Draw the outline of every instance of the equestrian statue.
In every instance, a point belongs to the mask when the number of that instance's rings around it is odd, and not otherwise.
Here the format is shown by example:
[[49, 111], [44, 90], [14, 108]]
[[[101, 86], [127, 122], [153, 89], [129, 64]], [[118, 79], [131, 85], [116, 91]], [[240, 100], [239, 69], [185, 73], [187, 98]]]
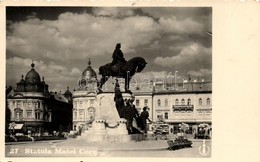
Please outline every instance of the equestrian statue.
[[144, 58], [140, 57], [135, 57], [127, 61], [126, 61], [122, 52], [120, 49], [121, 48], [121, 44], [119, 42], [116, 46], [116, 47], [112, 56], [113, 60], [112, 62], [99, 67], [99, 74], [103, 76], [102, 77], [98, 84], [99, 93], [100, 92], [102, 92], [102, 87], [105, 83], [110, 77], [123, 78], [125, 79], [125, 91], [127, 92], [131, 92], [129, 89], [129, 84], [132, 76], [137, 72], [141, 72], [145, 67], [147, 63], [146, 62]]

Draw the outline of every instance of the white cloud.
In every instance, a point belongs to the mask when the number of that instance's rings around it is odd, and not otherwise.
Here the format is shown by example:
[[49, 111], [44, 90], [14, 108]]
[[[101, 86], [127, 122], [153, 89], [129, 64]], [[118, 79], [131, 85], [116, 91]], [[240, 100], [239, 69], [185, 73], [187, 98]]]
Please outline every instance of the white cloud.
[[[62, 89], [66, 88], [66, 84], [68, 84], [68, 82], [77, 82], [77, 78], [81, 76], [81, 72], [78, 68], [74, 67], [71, 69], [67, 69], [69, 68], [59, 65], [58, 65], [54, 62], [46, 63], [43, 61], [34, 60], [35, 68], [35, 69], [39, 74], [40, 76], [45, 78], [45, 82], [50, 85], [56, 85], [53, 87], [51, 87], [51, 89], [60, 88], [58, 87], [54, 87], [58, 85], [58, 83], [62, 83], [65, 87]], [[8, 70], [7, 80], [14, 79], [16, 80], [16, 82], [20, 81], [22, 73], [25, 77], [28, 72], [29, 72], [31, 68], [30, 66], [32, 62], [32, 60], [28, 58], [24, 58], [15, 57], [7, 59], [6, 66], [7, 72]]]
[[196, 43], [193, 43], [188, 46], [183, 48], [178, 55], [170, 57], [157, 57], [153, 62], [164, 67], [172, 67], [175, 65], [184, 64], [182, 65], [194, 63], [196, 64], [197, 61], [203, 59], [203, 57], [207, 57], [210, 56], [211, 52], [211, 49], [205, 47], [200, 44]]
[[32, 18], [26, 21], [11, 24], [12, 34], [7, 37], [7, 49], [17, 55], [30, 58], [41, 57], [40, 59], [48, 58], [55, 60], [61, 60], [65, 61], [71, 59], [77, 60], [96, 55], [104, 55], [112, 53], [117, 42], [122, 44], [122, 49], [125, 53], [134, 51], [136, 46], [148, 44], [155, 39], [159, 37], [160, 26], [152, 18], [143, 16], [137, 16], [127, 17], [123, 19], [118, 19], [111, 17], [101, 17], [95, 16], [85, 13], [81, 14], [71, 13], [62, 13], [57, 20], [49, 21], [51, 20], [40, 20], [36, 18]]
[[196, 71], [192, 70], [188, 72], [188, 75], [195, 76], [199, 76], [200, 77], [204, 76], [208, 76], [212, 74], [211, 70], [207, 69], [200, 69]]
[[197, 22], [196, 22], [190, 18], [187, 18], [183, 20], [178, 20], [174, 17], [168, 18], [161, 17], [159, 20], [159, 22], [166, 33], [186, 34], [205, 34], [204, 25]]
[[94, 8], [93, 11], [94, 15], [101, 16], [109, 16], [118, 17], [129, 16], [133, 16], [134, 12], [132, 9], [120, 8], [116, 7], [118, 8], [112, 7], [106, 7], [102, 8], [102, 7], [100, 8]]

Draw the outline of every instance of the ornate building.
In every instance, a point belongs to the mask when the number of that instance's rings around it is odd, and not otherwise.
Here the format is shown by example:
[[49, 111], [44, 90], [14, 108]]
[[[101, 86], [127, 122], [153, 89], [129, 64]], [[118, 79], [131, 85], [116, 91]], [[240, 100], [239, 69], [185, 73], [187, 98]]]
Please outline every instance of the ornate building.
[[93, 121], [95, 117], [96, 107], [96, 98], [97, 92], [96, 94], [97, 84], [97, 77], [96, 72], [92, 69], [91, 65], [91, 61], [89, 59], [88, 64], [86, 68], [83, 72], [81, 77], [79, 78], [78, 83], [78, 89], [74, 92], [72, 96], [73, 100], [73, 126], [74, 130], [82, 130], [88, 129], [89, 125]]
[[212, 117], [212, 82], [199, 81], [193, 82], [189, 81], [191, 82], [187, 82], [174, 85], [176, 87], [164, 89], [157, 87], [153, 94], [153, 120], [155, 121], [162, 120], [170, 125], [171, 133], [175, 133], [179, 132], [179, 124], [184, 123], [189, 125], [188, 133], [194, 135], [198, 129], [199, 124], [206, 124], [211, 125]]
[[[18, 131], [27, 133], [29, 131], [35, 133], [50, 132], [54, 130], [59, 130], [64, 131], [64, 129], [61, 130], [60, 127], [64, 128], [70, 126], [72, 120], [70, 116], [72, 109], [72, 104], [69, 104], [69, 101], [64, 97], [62, 97], [66, 100], [62, 100], [55, 98], [57, 94], [49, 93], [48, 86], [44, 81], [44, 77], [42, 77], [42, 81], [38, 72], [34, 69], [35, 65], [33, 62], [31, 65], [31, 69], [26, 75], [24, 80], [23, 74], [21, 80], [17, 83], [17, 87], [13, 91], [6, 95], [7, 101], [7, 109], [10, 113], [8, 122], [12, 123], [13, 127], [8, 129], [22, 129]], [[61, 114], [56, 113], [61, 108], [64, 115], [63, 120], [67, 120], [63, 124], [58, 116]], [[56, 105], [61, 102], [63, 103], [63, 108]]]
[[[212, 83], [204, 81], [205, 80], [191, 81], [183, 80], [183, 82], [169, 83], [163, 83], [159, 82], [155, 83], [151, 82], [144, 87], [138, 87], [131, 90], [135, 96], [135, 100], [134, 104], [140, 114], [145, 106], [149, 113], [149, 117], [153, 122], [162, 121], [170, 126], [169, 132], [175, 134], [179, 131], [179, 124], [186, 123], [189, 125], [188, 133], [193, 135], [195, 130], [198, 130], [198, 126], [202, 124], [207, 124], [211, 127], [212, 113]], [[89, 60], [87, 68], [83, 72], [78, 82], [78, 89], [73, 94], [73, 127], [78, 130], [82, 129], [86, 131], [95, 117], [95, 115], [97, 104], [96, 98], [97, 82], [97, 75], [91, 66], [91, 62]], [[109, 84], [105, 92], [115, 92], [112, 85], [109, 89]]]
[[23, 125], [24, 129], [33, 131], [34, 132], [41, 132], [46, 130], [49, 125], [51, 121], [51, 112], [47, 105], [47, 100], [49, 96], [48, 86], [42, 77], [42, 82], [40, 76], [34, 68], [35, 64], [33, 62], [31, 65], [31, 69], [26, 75], [24, 80], [23, 75], [22, 76], [21, 81], [17, 83], [17, 87], [11, 95], [7, 96], [7, 105], [10, 110], [11, 114], [10, 121], [16, 123], [16, 125]]

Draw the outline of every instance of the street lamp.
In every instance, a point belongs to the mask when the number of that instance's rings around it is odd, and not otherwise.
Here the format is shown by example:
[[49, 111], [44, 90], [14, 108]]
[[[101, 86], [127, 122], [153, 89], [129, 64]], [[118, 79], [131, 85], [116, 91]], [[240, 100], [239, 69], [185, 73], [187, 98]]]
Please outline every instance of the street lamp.
[[12, 128], [13, 132], [14, 135], [14, 129], [16, 125], [15, 122], [11, 122], [13, 123], [10, 123], [10, 128]]

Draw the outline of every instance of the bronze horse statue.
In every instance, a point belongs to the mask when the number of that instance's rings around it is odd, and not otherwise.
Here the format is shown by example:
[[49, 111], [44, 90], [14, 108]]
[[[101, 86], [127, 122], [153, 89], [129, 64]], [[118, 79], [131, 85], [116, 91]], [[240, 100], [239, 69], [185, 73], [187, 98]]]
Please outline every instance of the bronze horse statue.
[[115, 65], [111, 66], [111, 63], [109, 63], [99, 67], [99, 74], [103, 75], [102, 76], [101, 80], [99, 81], [98, 86], [99, 91], [101, 91], [102, 87], [105, 83], [110, 77], [123, 78], [125, 79], [125, 91], [128, 92], [129, 92], [129, 84], [132, 76], [137, 72], [141, 72], [145, 67], [147, 63], [146, 62], [144, 58], [140, 57], [134, 57], [126, 62], [122, 67], [117, 67], [120, 65]]

